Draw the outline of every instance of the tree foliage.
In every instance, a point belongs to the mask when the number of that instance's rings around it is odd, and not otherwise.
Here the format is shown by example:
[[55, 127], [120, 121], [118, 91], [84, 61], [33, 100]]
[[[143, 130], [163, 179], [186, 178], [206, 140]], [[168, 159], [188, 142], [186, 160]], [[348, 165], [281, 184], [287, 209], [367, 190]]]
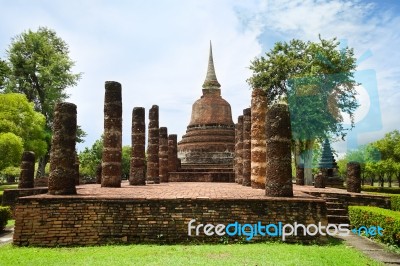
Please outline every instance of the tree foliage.
[[0, 91], [3, 91], [5, 88], [6, 82], [9, 75], [10, 70], [6, 62], [6, 61], [0, 59]]
[[96, 140], [92, 146], [90, 148], [86, 147], [83, 151], [79, 153], [80, 169], [81, 175], [89, 177], [95, 177], [96, 173], [97, 166], [101, 163], [102, 158], [103, 146], [103, 137], [99, 138], [101, 139]]
[[288, 102], [291, 116], [293, 138], [304, 141], [319, 138], [325, 138], [332, 134], [344, 137], [345, 133], [342, 123], [343, 119], [341, 113], [346, 113], [352, 118], [355, 110], [358, 106], [355, 96], [357, 94], [355, 88], [357, 84], [354, 79], [353, 74], [356, 67], [356, 60], [352, 49], [346, 48], [339, 50], [340, 43], [336, 39], [326, 40], [320, 38], [320, 42], [306, 42], [299, 40], [293, 40], [288, 43], [277, 42], [271, 51], [251, 62], [250, 69], [254, 71], [252, 77], [247, 80], [253, 88], [261, 88], [265, 90], [270, 104], [282, 98]]
[[340, 44], [336, 39], [326, 40], [320, 38], [320, 42], [305, 42], [301, 40], [293, 40], [288, 43], [279, 41], [266, 55], [252, 61], [250, 67], [254, 74], [248, 79], [248, 83], [254, 88], [261, 88], [265, 90], [269, 105], [279, 101], [286, 101], [289, 106], [296, 164], [304, 160], [305, 170], [305, 178], [306, 184], [311, 184], [311, 173], [314, 143], [318, 139], [322, 140], [333, 135], [344, 138], [346, 131], [342, 123], [343, 119], [342, 113], [347, 113], [350, 117], [353, 125], [353, 114], [358, 105], [355, 97], [357, 84], [354, 79], [353, 74], [356, 67], [356, 60], [351, 48], [338, 49]]
[[20, 160], [23, 152], [23, 143], [22, 138], [21, 138], [14, 134], [9, 132], [5, 133], [0, 133], [0, 151], [1, 149], [0, 158], [0, 170], [1, 170], [9, 166], [13, 166], [17, 164]]
[[[43, 114], [45, 118], [47, 134], [50, 136], [54, 112], [55, 103], [65, 100], [68, 96], [66, 92], [67, 88], [76, 85], [81, 76], [81, 73], [73, 73], [72, 70], [74, 63], [69, 56], [69, 50], [68, 46], [64, 40], [57, 36], [56, 32], [45, 27], [40, 27], [37, 31], [28, 30], [13, 38], [7, 52], [7, 57], [5, 61], [0, 61], [0, 90], [4, 92], [12, 92], [25, 94], [29, 101], [34, 103], [35, 110]], [[47, 138], [47, 153], [40, 159], [37, 176], [42, 176], [45, 171], [45, 167], [49, 159], [50, 143], [51, 138]], [[80, 128], [78, 131], [77, 141], [81, 141], [85, 134]]]
[[36, 156], [43, 156], [47, 151], [47, 146], [46, 141], [49, 136], [45, 134], [45, 119], [43, 115], [35, 111], [32, 103], [29, 103], [24, 94], [9, 93], [7, 94], [0, 94], [0, 152], [0, 170], [8, 166], [15, 166], [19, 164], [23, 150], [27, 150], [35, 152]]
[[355, 161], [360, 163], [361, 165], [362, 174], [363, 178], [368, 177], [371, 185], [373, 185], [376, 180], [382, 188], [384, 186], [384, 182], [388, 182], [390, 187], [392, 184], [392, 178], [395, 177], [400, 185], [400, 133], [397, 129], [388, 133], [381, 139], [363, 146], [356, 150], [349, 151], [346, 155], [344, 159], [346, 162]]
[[[103, 135], [100, 139], [96, 140], [90, 148], [86, 147], [83, 151], [79, 153], [80, 169], [81, 175], [89, 177], [95, 177], [96, 173], [96, 169], [102, 160], [103, 144]], [[122, 178], [127, 179], [129, 178], [130, 166], [131, 146], [123, 146], [122, 149]]]
[[68, 45], [60, 38], [56, 34], [56, 32], [45, 27], [41, 27], [35, 32], [29, 30], [13, 38], [10, 46], [7, 52], [7, 56], [9, 67], [8, 83], [6, 87], [6, 92], [16, 92], [25, 94], [30, 102], [35, 103], [35, 109], [44, 115], [49, 128], [53, 120], [53, 111], [56, 103], [65, 100], [67, 96], [65, 89], [71, 86], [75, 86], [81, 75], [72, 73], [72, 68], [75, 64], [69, 57], [69, 52]]

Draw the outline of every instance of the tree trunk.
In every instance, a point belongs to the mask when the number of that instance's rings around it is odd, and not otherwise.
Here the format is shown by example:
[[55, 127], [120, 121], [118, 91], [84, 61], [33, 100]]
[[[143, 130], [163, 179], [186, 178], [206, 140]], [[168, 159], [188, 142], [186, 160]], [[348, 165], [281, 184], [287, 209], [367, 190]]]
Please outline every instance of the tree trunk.
[[301, 144], [297, 139], [294, 143], [294, 150], [293, 148], [294, 154], [294, 163], [296, 168], [299, 164], [303, 163], [302, 160], [300, 153], [301, 155]]
[[370, 185], [373, 186], [374, 186], [374, 178], [371, 174], [370, 179]]
[[388, 180], [388, 187], [392, 187], [392, 176], [390, 173], [387, 178]]
[[304, 175], [305, 185], [312, 185], [313, 180], [312, 175], [312, 165], [314, 140], [307, 140], [305, 144], [305, 149], [303, 159], [304, 157]]
[[384, 186], [384, 180], [383, 176], [379, 176], [378, 180], [379, 184], [379, 186], [383, 188]]
[[398, 185], [400, 188], [400, 172], [397, 176]]
[[46, 166], [49, 161], [50, 158], [49, 151], [45, 156], [41, 157], [38, 161], [38, 168], [36, 174], [36, 178], [41, 178], [45, 176], [45, 168]]

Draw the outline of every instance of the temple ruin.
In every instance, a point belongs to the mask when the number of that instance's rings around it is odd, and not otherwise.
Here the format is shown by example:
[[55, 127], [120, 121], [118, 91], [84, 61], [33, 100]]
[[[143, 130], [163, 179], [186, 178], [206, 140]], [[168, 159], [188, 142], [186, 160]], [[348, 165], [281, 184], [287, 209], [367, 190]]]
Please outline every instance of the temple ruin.
[[[253, 90], [252, 108], [245, 109], [235, 125], [232, 120], [230, 104], [221, 97], [220, 85], [215, 74], [211, 44], [208, 67], [201, 98], [193, 104], [191, 119], [185, 135], [178, 144], [176, 134], [169, 135], [166, 127], [159, 127], [159, 109], [156, 104], [149, 110], [147, 168], [145, 164], [145, 109], [140, 107], [133, 108], [131, 137], [132, 143], [131, 164], [129, 182], [121, 180], [121, 156], [122, 108], [121, 85], [117, 82], [106, 82], [104, 109], [104, 148], [102, 162], [96, 172], [100, 184], [88, 184], [76, 186], [76, 171], [77, 161], [75, 157], [76, 127], [76, 106], [69, 103], [58, 103], [55, 109], [51, 156], [51, 168], [48, 193], [32, 188], [4, 191], [3, 203], [12, 198], [15, 205], [15, 231], [12, 242], [18, 246], [62, 246], [140, 243], [221, 242], [221, 235], [188, 236], [188, 222], [195, 218], [198, 225], [211, 222], [215, 224], [237, 223], [242, 224], [256, 224], [261, 221], [273, 224], [283, 223], [318, 224], [325, 226], [329, 223], [347, 222], [347, 206], [361, 204], [388, 207], [390, 203], [390, 197], [353, 193], [359, 191], [360, 183], [359, 164], [348, 164], [348, 193], [293, 185], [291, 163], [291, 123], [287, 105], [275, 104], [267, 107], [262, 90]], [[313, 242], [326, 239], [318, 232], [313, 235], [296, 234], [288, 237], [288, 241]], [[23, 183], [31, 178], [32, 156], [26, 153], [21, 168], [27, 169], [21, 176]], [[304, 181], [304, 167], [299, 164], [295, 178], [300, 186]], [[315, 180], [317, 186], [324, 187], [324, 177], [321, 173]], [[331, 153], [325, 152], [323, 163], [332, 161]], [[329, 209], [327, 201], [335, 199], [334, 205], [341, 208]], [[266, 236], [257, 235], [252, 241], [265, 241]], [[232, 241], [243, 241], [243, 237], [232, 237]]]
[[233, 123], [230, 104], [222, 98], [221, 93], [220, 84], [217, 79], [215, 71], [211, 43], [210, 47], [208, 65], [206, 77], [202, 87], [202, 96], [193, 104], [192, 109], [191, 118], [186, 133], [178, 144], [178, 156], [181, 161], [182, 166], [180, 171], [185, 174], [176, 173], [171, 176], [174, 181], [206, 181], [229, 182], [234, 182], [234, 177], [233, 164], [235, 149], [235, 124]]

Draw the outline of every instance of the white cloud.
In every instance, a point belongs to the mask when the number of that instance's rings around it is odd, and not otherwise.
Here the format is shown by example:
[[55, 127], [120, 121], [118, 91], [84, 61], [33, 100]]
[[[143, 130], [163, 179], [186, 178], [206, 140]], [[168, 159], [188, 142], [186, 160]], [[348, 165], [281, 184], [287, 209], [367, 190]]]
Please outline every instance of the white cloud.
[[[380, 112], [373, 118], [382, 120], [383, 129], [363, 133], [358, 136], [358, 144], [364, 144], [383, 137], [384, 133], [395, 129], [399, 129], [400, 119], [397, 115], [400, 98], [400, 86], [399, 81], [400, 67], [398, 63], [400, 59], [400, 55], [397, 51], [400, 38], [398, 31], [398, 25], [400, 25], [400, 16], [386, 7], [378, 6], [377, 3], [365, 1], [352, 1], [338, 0], [334, 1], [298, 0], [290, 0], [286, 1], [261, 1], [255, 15], [251, 13], [255, 10], [244, 9], [238, 13], [244, 17], [250, 17], [257, 21], [255, 24], [262, 28], [259, 38], [264, 50], [269, 50], [276, 41], [287, 41], [294, 38], [316, 41], [319, 33], [324, 38], [336, 37], [340, 40], [345, 40], [349, 46], [354, 48], [356, 57], [360, 57], [367, 51], [372, 51], [372, 56], [359, 64], [358, 71], [369, 69], [375, 70], [380, 106]], [[361, 106], [357, 113], [357, 117], [365, 115], [370, 99], [360, 91], [361, 95], [357, 96]], [[336, 143], [334, 146], [340, 154], [345, 152], [347, 147], [344, 143]]]

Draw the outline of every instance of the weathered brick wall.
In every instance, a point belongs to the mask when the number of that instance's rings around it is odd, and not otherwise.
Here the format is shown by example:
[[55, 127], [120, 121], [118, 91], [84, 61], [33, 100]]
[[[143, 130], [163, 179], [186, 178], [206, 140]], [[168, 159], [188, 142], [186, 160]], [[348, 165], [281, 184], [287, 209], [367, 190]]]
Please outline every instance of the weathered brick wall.
[[23, 197], [40, 194], [44, 194], [48, 192], [48, 188], [44, 187], [40, 187], [42, 188], [35, 188], [15, 189], [8, 189], [4, 190], [2, 200], [2, 204], [0, 205], [6, 206], [10, 206], [14, 214], [14, 212], [15, 206], [19, 197]]
[[[233, 199], [212, 200], [208, 199], [152, 199], [148, 200], [140, 199], [91, 199], [79, 197], [62, 196], [53, 198], [40, 197], [20, 198], [16, 210], [16, 219], [14, 237], [14, 244], [20, 246], [30, 245], [39, 246], [49, 246], [92, 245], [114, 243], [152, 243], [207, 242], [218, 242], [223, 240], [221, 236], [188, 236], [188, 224], [191, 219], [197, 219], [196, 223], [228, 224], [237, 221], [241, 223], [256, 223], [260, 220], [263, 224], [280, 222], [287, 223], [296, 222], [306, 224], [321, 222], [326, 225], [326, 209], [324, 201], [313, 199], [287, 199], [267, 198], [262, 200], [246, 199], [241, 200]], [[299, 235], [295, 240], [314, 240], [320, 237], [307, 238]], [[287, 239], [294, 241], [293, 237]]]

